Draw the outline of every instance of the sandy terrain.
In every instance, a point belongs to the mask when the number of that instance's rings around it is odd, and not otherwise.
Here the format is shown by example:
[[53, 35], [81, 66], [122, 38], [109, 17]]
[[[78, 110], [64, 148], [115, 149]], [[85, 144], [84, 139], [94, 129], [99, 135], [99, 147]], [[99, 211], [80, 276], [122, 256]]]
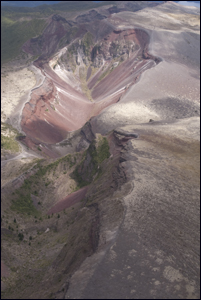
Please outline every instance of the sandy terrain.
[[132, 182], [132, 192], [124, 198], [125, 209], [125, 215], [119, 230], [114, 231], [109, 234], [104, 247], [100, 240], [99, 249], [95, 255], [85, 261], [77, 272], [73, 275], [70, 287], [65, 298], [93, 299], [98, 298], [120, 299], [126, 295], [130, 298], [144, 299], [177, 297], [182, 298], [199, 298], [199, 214], [197, 209], [199, 205], [199, 144], [198, 135], [199, 129], [198, 118], [190, 118], [173, 123], [138, 125], [119, 128], [124, 131], [138, 133], [139, 137], [131, 141], [132, 147], [129, 152], [130, 156], [127, 163], [131, 166], [134, 178]]
[[[195, 70], [179, 64], [172, 63], [170, 64], [164, 61], [156, 67], [146, 71], [142, 75], [140, 80], [136, 85], [132, 86], [122, 98], [120, 102], [112, 106], [107, 109], [94, 119], [92, 121], [96, 129], [103, 133], [109, 132], [111, 129], [126, 123], [131, 124], [137, 124], [140, 122], [145, 123], [152, 119], [156, 121], [166, 119], [175, 119], [176, 117], [181, 118], [186, 116], [186, 111], [183, 115], [177, 109], [180, 105], [180, 110], [184, 109], [183, 103], [188, 99], [193, 106], [194, 104], [194, 109], [191, 109], [191, 116], [199, 116], [200, 82], [193, 74], [195, 74]], [[177, 108], [175, 107], [176, 112], [174, 116], [171, 107], [171, 99], [169, 105], [169, 110], [171, 113], [167, 114], [168, 107], [162, 113], [164, 103], [167, 98], [174, 99], [176, 99], [177, 104]], [[157, 100], [161, 99], [158, 109], [152, 104], [154, 99]], [[148, 86], [148, 89], [144, 89], [144, 86]]]
[[9, 275], [9, 270], [8, 269], [2, 260], [1, 261], [1, 276], [4, 277], [8, 277]]
[[1, 119], [4, 121], [9, 118], [12, 118], [12, 116], [15, 111], [15, 110], [19, 103], [22, 96], [28, 92], [35, 84], [36, 83], [34, 74], [29, 70], [26, 68], [23, 69], [18, 71], [14, 71], [6, 73], [1, 78], [1, 112], [6, 115]]
[[17, 65], [12, 67], [8, 66], [4, 66], [1, 78], [1, 109], [2, 121], [8, 122], [15, 128], [20, 132], [22, 132], [21, 125], [20, 126], [21, 120], [22, 110], [23, 110], [25, 103], [29, 101], [30, 97], [31, 90], [39, 87], [43, 82], [45, 78], [41, 73], [39, 69], [32, 65], [28, 67], [21, 68]]

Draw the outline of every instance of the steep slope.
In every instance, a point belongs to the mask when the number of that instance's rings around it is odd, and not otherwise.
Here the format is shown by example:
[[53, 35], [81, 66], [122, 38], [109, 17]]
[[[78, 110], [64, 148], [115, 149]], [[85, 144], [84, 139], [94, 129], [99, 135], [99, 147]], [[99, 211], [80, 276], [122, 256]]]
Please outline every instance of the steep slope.
[[[119, 191], [120, 187], [129, 180], [129, 169], [125, 163], [125, 159], [120, 159], [126, 151], [126, 142], [114, 132], [107, 137], [97, 135], [87, 150], [81, 153], [75, 153], [50, 162], [42, 160], [36, 160], [25, 167], [24, 172], [2, 186], [2, 225], [3, 249], [3, 285], [2, 296], [11, 298], [15, 297], [40, 298], [59, 297], [64, 296], [68, 288], [69, 280], [73, 273], [87, 257], [93, 254], [97, 249], [101, 236], [107, 234], [106, 229], [101, 228], [102, 218], [107, 219], [110, 225], [116, 229], [123, 216], [123, 208], [121, 197], [129, 190], [129, 186]], [[5, 251], [10, 243], [9, 250], [5, 256]]]
[[[84, 25], [77, 27], [71, 27], [65, 19], [58, 16], [53, 16], [51, 21], [40, 39], [32, 39], [24, 45], [24, 50], [33, 54], [39, 54], [37, 46], [41, 44], [40, 51], [43, 53], [34, 64], [39, 67], [47, 78], [41, 87], [32, 92], [30, 101], [26, 104], [22, 114], [21, 128], [27, 135], [25, 142], [29, 139], [34, 143], [43, 143], [50, 144], [57, 143], [66, 138], [66, 133], [80, 128], [93, 116], [97, 115], [108, 106], [118, 101], [130, 86], [137, 82], [142, 72], [160, 62], [160, 59], [151, 55], [147, 52], [149, 40], [148, 34], [144, 31], [140, 29], [124, 30], [115, 30], [109, 25], [103, 21], [92, 21], [93, 26]], [[47, 64], [47, 57], [54, 53], [58, 44], [59, 39], [64, 38], [71, 42], [69, 46], [65, 47], [61, 50]], [[96, 31], [99, 27], [102, 30]], [[87, 98], [91, 99], [91, 103]]]

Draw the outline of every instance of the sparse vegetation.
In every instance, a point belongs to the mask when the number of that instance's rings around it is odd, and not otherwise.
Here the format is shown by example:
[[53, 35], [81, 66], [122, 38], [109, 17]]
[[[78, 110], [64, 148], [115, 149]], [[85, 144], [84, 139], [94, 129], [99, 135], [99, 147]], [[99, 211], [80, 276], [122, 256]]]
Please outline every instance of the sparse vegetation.
[[79, 71], [79, 78], [80, 76], [82, 90], [90, 101], [93, 101], [93, 99], [91, 95], [91, 89], [90, 91], [87, 85], [86, 77], [87, 73], [87, 68], [80, 68]]
[[88, 56], [90, 55], [90, 48], [93, 44], [93, 35], [89, 32], [87, 32], [84, 36], [81, 42], [81, 44], [82, 44], [85, 55]]
[[[67, 163], [69, 168], [70, 168], [75, 165], [76, 161], [76, 157], [69, 154], [70, 155], [68, 155], [56, 160], [53, 162], [47, 165], [43, 165], [43, 160], [38, 160], [37, 163], [34, 167], [35, 170], [36, 168], [36, 172], [33, 176], [32, 174], [28, 179], [25, 179], [23, 184], [20, 188], [16, 190], [14, 195], [12, 195], [13, 197], [11, 208], [11, 209], [21, 213], [29, 215], [34, 215], [36, 219], [38, 215], [38, 218], [40, 214], [39, 212], [35, 207], [31, 198], [31, 194], [38, 196], [38, 192], [36, 189], [37, 186], [39, 181], [43, 182], [45, 188], [46, 187], [52, 182], [50, 181], [46, 181], [46, 178], [43, 178], [47, 173], [51, 171], [55, 172], [56, 169], [60, 163]], [[36, 202], [41, 206], [41, 201]]]
[[23, 213], [29, 214], [27, 213], [33, 214], [38, 213], [36, 209], [33, 204], [30, 193], [28, 186], [31, 186], [29, 185], [25, 185], [25, 191], [21, 190], [18, 190], [17, 192], [18, 196], [17, 199], [12, 201], [11, 209], [19, 212], [25, 214]]
[[103, 79], [112, 72], [112, 68], [110, 67], [108, 67], [105, 72], [102, 73], [98, 80], [98, 82], [102, 80]]
[[[95, 174], [100, 175], [102, 171], [101, 168], [101, 163], [110, 156], [108, 140], [104, 137], [100, 137], [98, 141], [94, 140], [90, 145], [88, 149], [83, 154], [82, 160], [81, 161], [75, 169], [73, 173], [73, 177], [74, 177], [78, 184], [77, 190], [78, 189], [89, 184], [92, 180]], [[87, 156], [90, 156], [89, 161], [90, 161], [89, 165], [86, 166], [84, 162]]]
[[1, 152], [2, 154], [5, 150], [8, 151], [8, 150], [14, 153], [19, 152], [20, 149], [19, 146], [18, 142], [16, 141], [16, 137], [20, 136], [21, 134], [14, 128], [9, 124], [1, 122]]
[[1, 148], [5, 149], [6, 150], [11, 150], [13, 152], [19, 152], [19, 146], [17, 142], [13, 137], [9, 137], [7, 136], [1, 135]]

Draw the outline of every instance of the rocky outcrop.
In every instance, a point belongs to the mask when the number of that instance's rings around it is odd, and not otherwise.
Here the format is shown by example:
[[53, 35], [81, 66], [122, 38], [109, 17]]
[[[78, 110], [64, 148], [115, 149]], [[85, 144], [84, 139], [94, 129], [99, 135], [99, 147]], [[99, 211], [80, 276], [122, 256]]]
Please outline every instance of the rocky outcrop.
[[108, 14], [110, 15], [112, 14], [121, 12], [126, 11], [131, 11], [133, 12], [141, 10], [147, 7], [153, 7], [159, 5], [159, 3], [152, 3], [149, 1], [125, 1], [121, 2], [117, 2], [116, 5], [112, 5], [112, 6], [106, 9], [103, 8], [98, 10], [102, 12], [102, 14], [109, 16], [108, 15]]
[[96, 20], [101, 20], [106, 18], [107, 17], [99, 13], [95, 10], [91, 10], [86, 14], [81, 15], [77, 17], [76, 17], [75, 21], [79, 24], [80, 23], [85, 23], [92, 22]]
[[89, 143], [93, 142], [92, 141], [95, 137], [95, 135], [94, 135], [90, 121], [86, 123], [83, 127], [81, 131], [81, 134], [84, 136], [85, 140]]
[[100, 222], [99, 210], [98, 203], [95, 203], [88, 206], [88, 208], [91, 208], [91, 206], [94, 210], [94, 212], [91, 227], [89, 236], [90, 238], [90, 242], [93, 253], [97, 250], [99, 242], [99, 238], [100, 226], [101, 225]]
[[53, 15], [51, 20], [43, 32], [41, 36], [28, 40], [23, 46], [22, 49], [26, 52], [36, 56], [41, 55], [43, 59], [46, 59], [52, 55], [58, 49], [59, 43], [62, 37], [63, 37], [69, 32], [70, 34], [72, 25], [69, 24], [66, 20], [66, 19], [56, 14], [57, 15]]

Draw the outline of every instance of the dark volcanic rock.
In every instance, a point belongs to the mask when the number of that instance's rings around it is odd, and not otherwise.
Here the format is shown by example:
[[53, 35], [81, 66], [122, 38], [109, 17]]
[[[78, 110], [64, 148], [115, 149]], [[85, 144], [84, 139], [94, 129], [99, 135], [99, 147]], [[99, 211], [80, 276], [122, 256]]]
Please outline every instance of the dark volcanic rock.
[[91, 247], [94, 253], [97, 250], [99, 241], [100, 222], [100, 218], [99, 213], [98, 203], [94, 203], [94, 204], [88, 206], [88, 208], [94, 207], [94, 212], [92, 222], [90, 233], [90, 239]]
[[126, 11], [128, 9], [124, 8], [120, 8], [116, 6], [113, 6], [108, 9], [108, 10], [110, 14], [117, 13], [122, 11]]
[[84, 14], [77, 17], [76, 20], [77, 23], [86, 23], [91, 22], [97, 20], [101, 20], [106, 18], [106, 16], [102, 15], [95, 10], [90, 10], [88, 14]]
[[90, 143], [95, 137], [95, 135], [94, 135], [90, 121], [86, 123], [83, 127], [81, 131], [81, 134], [85, 136], [83, 137], [87, 140], [86, 141]]
[[56, 16], [55, 14], [52, 18], [53, 21], [61, 21], [65, 23], [68, 23], [65, 18], [61, 17], [61, 16], [56, 14]]
[[54, 53], [58, 48], [59, 43], [60, 39], [64, 36], [71, 27], [66, 20], [62, 17], [58, 15], [53, 15], [52, 19], [48, 25], [45, 29], [41, 36], [28, 40], [23, 46], [22, 48], [24, 51], [33, 55], [43, 55], [43, 59], [48, 57]]

